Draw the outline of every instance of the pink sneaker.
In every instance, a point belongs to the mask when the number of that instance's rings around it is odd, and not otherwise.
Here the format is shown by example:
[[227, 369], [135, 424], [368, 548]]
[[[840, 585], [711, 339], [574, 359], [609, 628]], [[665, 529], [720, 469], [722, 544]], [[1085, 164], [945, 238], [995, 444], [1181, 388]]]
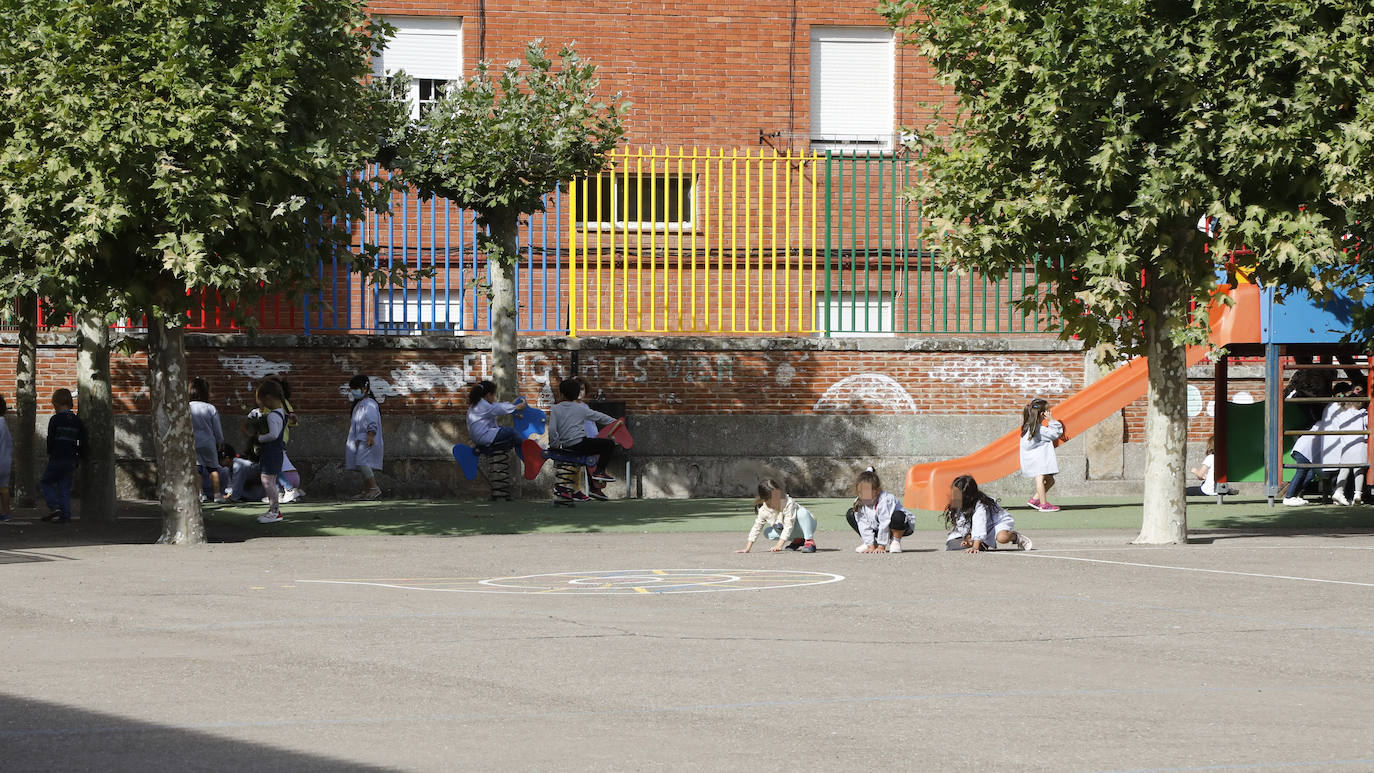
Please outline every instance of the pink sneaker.
[[1037, 510], [1043, 509], [1039, 500], [1035, 498], [1032, 498], [1027, 501], [1027, 503], [1030, 507]]
[[1042, 504], [1037, 508], [1042, 512], [1057, 512], [1061, 510], [1061, 507], [1051, 504]]

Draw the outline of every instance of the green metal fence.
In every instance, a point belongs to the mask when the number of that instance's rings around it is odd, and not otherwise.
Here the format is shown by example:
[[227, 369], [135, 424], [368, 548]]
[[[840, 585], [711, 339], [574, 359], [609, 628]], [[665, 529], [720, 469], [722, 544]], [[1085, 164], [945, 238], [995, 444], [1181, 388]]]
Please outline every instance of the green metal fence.
[[1054, 332], [1052, 322], [1040, 315], [1023, 316], [1012, 304], [1041, 283], [1033, 260], [996, 282], [979, 274], [956, 270], [941, 263], [919, 202], [909, 201], [905, 194], [922, 170], [906, 154], [829, 154], [825, 157], [824, 289], [817, 299], [817, 326], [824, 335], [987, 334]]

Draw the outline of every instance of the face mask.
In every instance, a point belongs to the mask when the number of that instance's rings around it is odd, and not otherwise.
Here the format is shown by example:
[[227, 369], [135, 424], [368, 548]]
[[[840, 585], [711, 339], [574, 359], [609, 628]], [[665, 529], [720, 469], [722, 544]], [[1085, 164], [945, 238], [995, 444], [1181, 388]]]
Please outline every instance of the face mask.
[[350, 389], [349, 394], [351, 400], [356, 402], [362, 399], [364, 395], [363, 391], [359, 389]]

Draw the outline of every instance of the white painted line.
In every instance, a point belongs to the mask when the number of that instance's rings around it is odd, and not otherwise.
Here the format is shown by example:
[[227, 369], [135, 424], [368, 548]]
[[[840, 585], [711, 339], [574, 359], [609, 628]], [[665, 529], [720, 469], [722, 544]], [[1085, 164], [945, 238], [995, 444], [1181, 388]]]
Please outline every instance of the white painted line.
[[1152, 564], [1137, 562], [1119, 561], [1047, 554], [1047, 553], [1030, 552], [1023, 554], [1029, 557], [1138, 567], [1192, 572], [1242, 576], [1271, 579], [1287, 580], [1366, 587], [1374, 587], [1374, 583], [1359, 582], [1246, 572]]
[[[560, 595], [673, 595], [710, 592], [768, 590], [821, 585], [842, 581], [846, 577], [834, 573], [793, 570], [656, 570], [636, 569], [580, 572], [566, 572], [514, 577], [488, 578], [473, 583], [473, 587], [427, 587], [422, 583], [431, 582], [431, 578], [413, 578], [387, 581], [381, 580], [333, 580], [311, 579], [295, 581], [301, 583], [370, 586], [414, 591], [506, 594], [536, 594], [560, 591], [571, 591]], [[661, 584], [654, 590], [638, 590], [632, 594], [622, 589], [632, 586], [627, 582], [620, 589], [591, 590], [589, 586], [578, 586], [576, 581], [594, 579], [617, 585], [619, 580], [628, 580], [641, 587], [650, 581]], [[511, 584], [515, 580], [558, 577], [562, 582], [552, 588]], [[753, 587], [743, 584], [747, 582], [764, 582], [782, 580], [782, 584]], [[675, 582], [674, 574], [687, 576]], [[692, 590], [676, 590], [679, 588], [696, 588]]]

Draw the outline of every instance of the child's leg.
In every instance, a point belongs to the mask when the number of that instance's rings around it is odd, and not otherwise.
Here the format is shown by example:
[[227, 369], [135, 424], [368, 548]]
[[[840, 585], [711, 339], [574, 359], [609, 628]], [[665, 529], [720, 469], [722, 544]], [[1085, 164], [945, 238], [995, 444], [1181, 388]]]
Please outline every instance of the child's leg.
[[855, 512], [853, 508], [846, 511], [845, 516], [846, 521], [856, 534], [860, 534], [862, 536], [857, 524]]
[[291, 491], [299, 488], [301, 481], [299, 472], [295, 470], [285, 471], [279, 474], [278, 479], [281, 488], [285, 491]]
[[1007, 544], [1013, 541], [1015, 536], [1015, 532], [1008, 530], [999, 530], [996, 534], [995, 540], [1000, 544]]
[[279, 512], [279, 494], [277, 484], [277, 475], [273, 474], [261, 473], [260, 479], [268, 500], [269, 508], [269, 512]]
[[51, 511], [59, 511], [60, 507], [56, 485], [60, 477], [54, 461], [49, 460], [39, 481], [39, 487], [47, 508]]
[[213, 499], [217, 500], [221, 498], [223, 493], [220, 474], [217, 467], [210, 469], [209, 478], [211, 486], [211, 495]]
[[1042, 503], [1049, 504], [1048, 497], [1048, 493], [1055, 485], [1055, 476], [1051, 474], [1044, 476], [1044, 491], [1041, 499]]
[[9, 485], [0, 486], [0, 516], [8, 516], [11, 512], [11, 495]]
[[1035, 493], [1034, 497], [1037, 502], [1045, 503], [1047, 497], [1048, 486], [1045, 483], [1048, 476], [1042, 475], [1037, 475], [1035, 479]]
[[378, 488], [375, 478], [375, 473], [369, 466], [363, 465], [358, 465], [357, 468], [362, 478], [362, 493], [369, 493]]
[[66, 469], [65, 474], [57, 483], [57, 491], [63, 519], [69, 519], [72, 513], [71, 504], [71, 491], [74, 479], [75, 465], [73, 464]]
[[803, 538], [808, 541], [814, 541], [814, 535], [817, 524], [813, 514], [805, 508], [798, 508], [797, 514], [796, 523], [800, 528]]
[[892, 539], [898, 540], [907, 534], [907, 514], [899, 508], [894, 510], [889, 523], [889, 529]]

